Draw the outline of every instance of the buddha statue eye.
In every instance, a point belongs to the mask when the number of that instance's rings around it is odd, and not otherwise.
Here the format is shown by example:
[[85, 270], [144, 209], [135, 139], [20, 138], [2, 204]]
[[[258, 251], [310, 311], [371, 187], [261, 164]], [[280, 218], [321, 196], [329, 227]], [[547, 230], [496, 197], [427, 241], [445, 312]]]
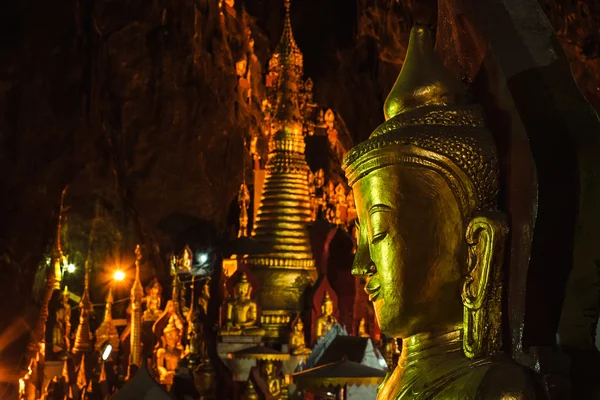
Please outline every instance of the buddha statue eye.
[[389, 226], [390, 211], [389, 207], [383, 206], [378, 206], [372, 210], [370, 216], [370, 227], [369, 232], [371, 246], [372, 245], [376, 244], [385, 238], [388, 234]]

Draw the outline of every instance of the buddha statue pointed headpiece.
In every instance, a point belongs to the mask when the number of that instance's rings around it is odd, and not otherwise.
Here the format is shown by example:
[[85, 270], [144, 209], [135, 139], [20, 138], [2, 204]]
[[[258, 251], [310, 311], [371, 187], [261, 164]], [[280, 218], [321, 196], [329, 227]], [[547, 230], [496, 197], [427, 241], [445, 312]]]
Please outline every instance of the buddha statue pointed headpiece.
[[464, 352], [467, 357], [476, 357], [498, 351], [501, 341], [501, 268], [503, 239], [506, 230], [503, 216], [496, 211], [499, 184], [497, 151], [491, 132], [486, 129], [480, 107], [469, 102], [466, 90], [450, 71], [446, 70], [434, 50], [431, 34], [426, 27], [414, 26], [411, 32], [409, 47], [403, 68], [385, 103], [386, 121], [374, 130], [370, 138], [351, 149], [342, 166], [353, 191], [359, 222], [357, 226], [359, 239], [352, 274], [367, 278], [365, 289], [373, 303], [380, 328], [387, 335], [402, 339], [432, 330], [458, 326], [464, 330]]
[[343, 166], [350, 185], [373, 169], [416, 156], [439, 168], [446, 169], [447, 178], [455, 190], [463, 209], [490, 209], [496, 207], [498, 188], [498, 166], [495, 145], [491, 134], [485, 127], [480, 107], [469, 102], [467, 93], [460, 82], [444, 66], [434, 50], [431, 33], [427, 27], [415, 26], [411, 31], [409, 47], [403, 67], [385, 103], [384, 110], [386, 121], [373, 132], [369, 139], [354, 147], [344, 159]]
[[239, 286], [250, 287], [250, 282], [248, 281], [246, 273], [242, 273], [238, 281], [235, 286]]
[[330, 296], [328, 291], [325, 291], [325, 293], [323, 297], [322, 304], [323, 305], [327, 304], [328, 303], [333, 303], [333, 302]]
[[432, 34], [428, 28], [421, 26], [415, 26], [411, 31], [407, 53], [401, 72], [397, 79], [384, 104], [384, 115], [387, 120], [407, 111], [424, 106], [430, 106], [434, 105], [443, 106], [462, 104], [466, 102], [467, 94], [461, 84], [444, 66], [434, 50]]

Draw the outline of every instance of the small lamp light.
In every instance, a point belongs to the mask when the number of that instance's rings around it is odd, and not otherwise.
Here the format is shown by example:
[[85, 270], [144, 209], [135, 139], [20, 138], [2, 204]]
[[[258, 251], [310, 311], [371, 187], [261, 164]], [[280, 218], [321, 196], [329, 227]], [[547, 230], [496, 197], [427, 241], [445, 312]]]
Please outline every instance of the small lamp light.
[[206, 253], [202, 253], [198, 255], [198, 261], [201, 265], [205, 264], [208, 260], [208, 255]]
[[115, 281], [123, 281], [125, 277], [125, 273], [123, 271], [119, 270], [115, 271], [113, 278]]
[[112, 352], [113, 348], [111, 344], [110, 343], [106, 343], [102, 348], [101, 357], [103, 361], [106, 361], [110, 356]]

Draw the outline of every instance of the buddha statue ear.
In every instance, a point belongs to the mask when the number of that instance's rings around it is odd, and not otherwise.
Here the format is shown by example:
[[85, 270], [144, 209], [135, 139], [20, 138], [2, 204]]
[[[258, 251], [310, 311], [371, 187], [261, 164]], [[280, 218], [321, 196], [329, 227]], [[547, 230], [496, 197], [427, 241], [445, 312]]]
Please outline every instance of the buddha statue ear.
[[472, 358], [483, 356], [499, 350], [501, 346], [501, 323], [502, 267], [504, 240], [507, 232], [507, 228], [503, 214], [495, 212], [479, 213], [469, 222], [466, 231], [468, 253], [466, 278], [461, 292], [464, 312], [464, 330], [463, 351], [467, 357]]

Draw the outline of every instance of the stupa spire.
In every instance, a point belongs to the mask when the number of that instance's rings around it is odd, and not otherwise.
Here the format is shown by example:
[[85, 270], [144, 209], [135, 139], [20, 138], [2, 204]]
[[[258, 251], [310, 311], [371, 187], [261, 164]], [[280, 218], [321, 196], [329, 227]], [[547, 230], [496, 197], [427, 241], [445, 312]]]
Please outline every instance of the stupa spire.
[[80, 308], [80, 320], [77, 328], [73, 350], [73, 354], [88, 353], [93, 351], [92, 336], [89, 320], [90, 313], [93, 313], [93, 305], [90, 298], [89, 291], [89, 277], [92, 249], [92, 245], [95, 238], [96, 227], [101, 217], [100, 214], [100, 204], [97, 198], [95, 205], [95, 214], [90, 232], [88, 247], [87, 258], [84, 265], [84, 290], [79, 304]]
[[278, 85], [277, 102], [271, 125], [268, 160], [265, 167], [266, 171], [265, 184], [252, 235], [258, 240], [266, 244], [271, 250], [267, 258], [260, 257], [260, 264], [313, 268], [313, 262], [308, 227], [312, 216], [308, 183], [309, 168], [305, 158], [305, 143], [303, 131], [303, 122], [298, 105], [298, 82], [301, 78], [302, 64], [302, 55], [293, 38], [290, 17], [290, 0], [285, 0], [286, 12], [283, 35], [272, 59], [278, 60]]
[[295, 41], [293, 34], [291, 23], [291, 14], [290, 10], [291, 6], [291, 0], [284, 0], [285, 11], [284, 26], [280, 40], [275, 50], [273, 58], [279, 58], [279, 65], [282, 66], [287, 65], [297, 69], [298, 74], [302, 75], [303, 65], [303, 55]]
[[136, 259], [135, 264], [135, 279], [130, 293], [131, 315], [130, 344], [130, 357], [129, 364], [137, 367], [141, 367], [142, 357], [142, 345], [141, 341], [142, 319], [142, 306], [143, 288], [140, 279], [140, 263], [142, 256], [140, 247], [138, 243], [135, 250]]

